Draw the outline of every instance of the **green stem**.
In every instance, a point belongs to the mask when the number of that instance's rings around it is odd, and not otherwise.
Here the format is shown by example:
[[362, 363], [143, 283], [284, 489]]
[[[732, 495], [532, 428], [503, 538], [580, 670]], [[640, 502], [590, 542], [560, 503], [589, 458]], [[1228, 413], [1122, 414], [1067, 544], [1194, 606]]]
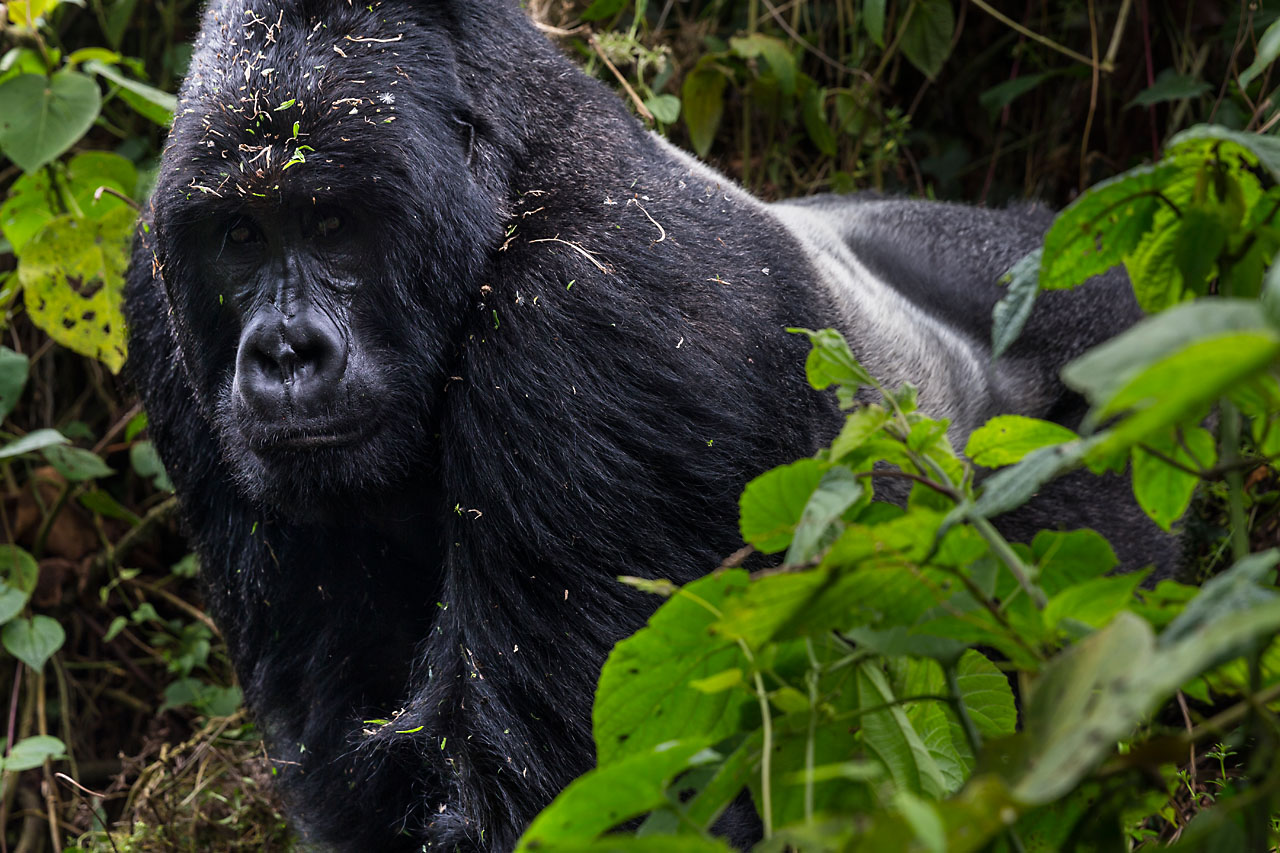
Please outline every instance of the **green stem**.
[[1231, 530], [1230, 537], [1233, 559], [1237, 561], [1248, 555], [1250, 550], [1244, 502], [1244, 481], [1243, 470], [1237, 463], [1240, 455], [1241, 423], [1239, 411], [1229, 399], [1223, 399], [1220, 405], [1220, 423], [1219, 440], [1222, 450], [1222, 466], [1227, 468], [1225, 479], [1228, 486], [1228, 501]]

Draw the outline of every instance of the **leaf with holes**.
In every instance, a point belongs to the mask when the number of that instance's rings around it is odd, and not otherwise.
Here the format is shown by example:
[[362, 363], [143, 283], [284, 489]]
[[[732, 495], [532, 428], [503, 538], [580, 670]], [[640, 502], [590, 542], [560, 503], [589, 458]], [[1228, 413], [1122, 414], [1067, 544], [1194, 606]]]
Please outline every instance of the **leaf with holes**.
[[95, 220], [79, 219], [66, 214], [47, 225], [25, 248], [18, 271], [27, 309], [33, 321], [59, 343], [74, 351], [99, 359], [113, 372], [119, 372], [126, 358], [125, 328], [121, 307], [123, 287], [135, 217], [131, 209], [121, 208]]
[[56, 158], [82, 137], [97, 117], [101, 104], [101, 95], [97, 84], [89, 77], [73, 71], [61, 71], [49, 77], [36, 74], [21, 74], [0, 83], [0, 150], [25, 171], [31, 172]]

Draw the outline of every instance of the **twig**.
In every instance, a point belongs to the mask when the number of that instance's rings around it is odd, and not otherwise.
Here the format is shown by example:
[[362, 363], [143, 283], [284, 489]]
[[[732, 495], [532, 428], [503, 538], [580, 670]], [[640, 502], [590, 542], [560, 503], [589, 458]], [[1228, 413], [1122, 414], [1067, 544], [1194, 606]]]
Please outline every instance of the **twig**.
[[1098, 65], [1097, 61], [1074, 51], [1058, 43], [1023, 26], [998, 11], [983, 0], [971, 0], [972, 3], [1002, 23], [1029, 38], [1053, 50], [1084, 64], [1109, 73], [1115, 69], [1112, 65]]
[[589, 40], [591, 45], [597, 54], [618, 80], [631, 99], [640, 115], [651, 124], [655, 122], [655, 118], [626, 79], [605, 54], [596, 35], [592, 34]]
[[661, 224], [657, 222], [639, 202], [636, 198], [628, 199], [627, 205], [633, 204], [638, 207], [655, 227], [657, 227], [660, 233], [660, 237], [650, 245], [652, 246], [662, 242], [667, 238], [667, 234]]

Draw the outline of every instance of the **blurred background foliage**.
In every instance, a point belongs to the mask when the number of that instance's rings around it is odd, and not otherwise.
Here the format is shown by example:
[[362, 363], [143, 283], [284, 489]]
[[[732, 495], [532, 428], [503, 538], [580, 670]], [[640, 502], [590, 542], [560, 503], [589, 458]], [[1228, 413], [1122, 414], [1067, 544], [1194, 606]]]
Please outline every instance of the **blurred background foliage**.
[[[201, 610], [195, 563], [178, 529], [167, 481], [147, 437], [144, 416], [119, 372], [126, 358], [119, 294], [136, 213], [146, 199], [198, 22], [195, 0], [13, 0], [0, 8], [0, 557], [0, 696], [6, 754], [0, 798], [0, 847], [22, 853], [79, 846], [86, 850], [282, 850], [293, 845], [264, 783], [270, 773], [254, 730], [246, 721], [216, 629]], [[537, 24], [657, 131], [697, 153], [766, 198], [868, 189], [993, 205], [1030, 197], [1061, 207], [1088, 185], [1157, 155], [1165, 139], [1196, 122], [1268, 132], [1280, 119], [1270, 68], [1280, 46], [1262, 38], [1280, 3], [1134, 0], [529, 0]], [[1251, 523], [1256, 544], [1276, 541], [1276, 502], [1259, 501]], [[1172, 834], [1197, 810], [1193, 790], [1162, 810]], [[1274, 472], [1260, 469], [1249, 477], [1254, 494], [1274, 493]], [[1220, 525], [1209, 510], [1190, 524]]]

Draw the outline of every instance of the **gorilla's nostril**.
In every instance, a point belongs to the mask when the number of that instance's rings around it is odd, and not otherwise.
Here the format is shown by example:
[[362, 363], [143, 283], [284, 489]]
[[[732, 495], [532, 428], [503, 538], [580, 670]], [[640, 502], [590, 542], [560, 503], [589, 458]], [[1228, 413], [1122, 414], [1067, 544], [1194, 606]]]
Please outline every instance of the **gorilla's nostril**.
[[260, 416], [278, 418], [290, 410], [297, 417], [309, 417], [322, 413], [340, 392], [345, 372], [347, 351], [345, 341], [329, 317], [323, 313], [305, 308], [289, 316], [272, 312], [255, 318], [244, 328], [237, 358], [235, 383], [237, 392]]

